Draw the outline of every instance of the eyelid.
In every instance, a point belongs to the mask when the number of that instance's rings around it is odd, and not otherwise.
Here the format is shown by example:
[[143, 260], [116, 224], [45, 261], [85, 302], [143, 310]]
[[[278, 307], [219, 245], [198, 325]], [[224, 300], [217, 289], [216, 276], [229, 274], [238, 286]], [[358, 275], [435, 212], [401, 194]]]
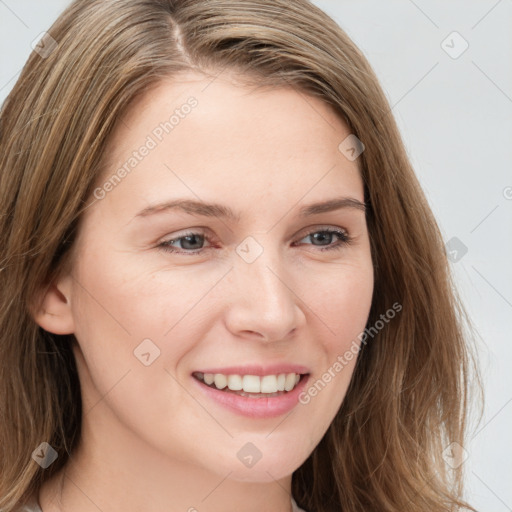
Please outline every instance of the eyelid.
[[[214, 248], [213, 242], [216, 236], [208, 235], [209, 229], [201, 227], [192, 227], [176, 235], [171, 238], [162, 240], [158, 242], [157, 247], [167, 252], [178, 254], [184, 254], [192, 256], [201, 254], [207, 250]], [[347, 229], [339, 226], [325, 225], [311, 225], [300, 231], [298, 235], [294, 235], [294, 239], [298, 242], [304, 238], [319, 232], [328, 232], [344, 236], [337, 244], [323, 246], [315, 246], [312, 244], [307, 244], [318, 248], [319, 251], [341, 248], [342, 246], [351, 244], [354, 240]], [[173, 248], [170, 244], [188, 236], [193, 236], [200, 235], [211, 245], [199, 249], [191, 250], [181, 250], [177, 248]]]
[[318, 231], [342, 231], [348, 235], [349, 233], [348, 229], [344, 228], [344, 227], [332, 225], [327, 225], [329, 224], [323, 225], [313, 224], [313, 225], [306, 227], [301, 230], [297, 236], [301, 236], [302, 233], [305, 233], [303, 237]]
[[188, 236], [199, 235], [203, 236], [211, 240], [217, 238], [213, 235], [208, 234], [211, 230], [207, 228], [199, 227], [195, 227], [191, 228], [188, 228], [174, 235], [170, 238], [165, 238], [159, 241], [158, 244], [172, 242]]

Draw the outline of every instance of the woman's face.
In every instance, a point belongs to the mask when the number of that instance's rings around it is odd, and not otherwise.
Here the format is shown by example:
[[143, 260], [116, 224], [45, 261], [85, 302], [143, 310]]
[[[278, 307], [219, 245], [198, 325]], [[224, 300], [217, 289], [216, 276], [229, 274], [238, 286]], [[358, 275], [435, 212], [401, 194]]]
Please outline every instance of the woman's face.
[[59, 282], [69, 302], [86, 419], [95, 417], [94, 428], [110, 432], [112, 445], [130, 440], [135, 454], [139, 446], [170, 459], [238, 480], [262, 481], [286, 477], [301, 465], [321, 439], [342, 403], [356, 360], [342, 357], [356, 346], [367, 321], [373, 292], [373, 270], [363, 204], [363, 185], [355, 160], [337, 147], [351, 134], [345, 124], [321, 100], [289, 88], [256, 91], [234, 83], [226, 72], [213, 81], [196, 74], [184, 74], [172, 82], [164, 82], [134, 102], [118, 127], [109, 150], [108, 168], [96, 185], [93, 204], [85, 210], [74, 250], [73, 271]]

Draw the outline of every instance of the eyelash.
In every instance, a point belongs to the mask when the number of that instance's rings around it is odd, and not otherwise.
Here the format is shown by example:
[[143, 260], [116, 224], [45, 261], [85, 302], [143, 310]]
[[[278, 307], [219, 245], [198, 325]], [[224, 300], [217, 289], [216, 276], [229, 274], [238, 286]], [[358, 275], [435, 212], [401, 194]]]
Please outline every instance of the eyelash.
[[[179, 237], [161, 242], [158, 246], [163, 251], [176, 254], [195, 255], [199, 254], [203, 251], [213, 247], [208, 247], [194, 250], [180, 251], [169, 244], [182, 240], [185, 238], [198, 235], [203, 237], [210, 242], [209, 237], [202, 232], [187, 232]], [[314, 230], [307, 233], [301, 239], [305, 238], [313, 234], [320, 233], [332, 233], [337, 235], [341, 239], [336, 245], [318, 246], [320, 251], [339, 250], [345, 246], [350, 244], [353, 240], [348, 234], [348, 233], [339, 229], [327, 228], [326, 229]]]

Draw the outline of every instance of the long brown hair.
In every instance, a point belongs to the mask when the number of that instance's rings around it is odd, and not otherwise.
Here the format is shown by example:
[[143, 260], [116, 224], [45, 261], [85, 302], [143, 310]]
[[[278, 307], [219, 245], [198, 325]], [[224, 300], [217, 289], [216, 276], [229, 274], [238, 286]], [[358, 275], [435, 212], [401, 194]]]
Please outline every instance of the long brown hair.
[[[293, 495], [299, 505], [312, 512], [351, 511], [437, 512], [458, 510], [462, 503], [462, 467], [450, 468], [443, 459], [443, 451], [452, 443], [464, 447], [470, 363], [465, 328], [467, 317], [453, 288], [442, 237], [408, 159], [388, 103], [367, 60], [340, 27], [322, 11], [306, 0], [82, 0], [73, 2], [50, 29], [43, 50], [33, 52], [1, 110], [0, 125], [0, 460], [0, 508], [7, 512], [24, 501], [65, 464], [80, 438], [81, 416], [80, 385], [70, 345], [73, 336], [59, 336], [43, 331], [30, 315], [33, 298], [56, 278], [68, 262], [81, 215], [90, 197], [111, 136], [119, 119], [132, 100], [162, 79], [191, 68], [214, 75], [224, 69], [239, 71], [245, 81], [260, 86], [286, 86], [320, 98], [332, 106], [366, 147], [358, 160], [368, 205], [367, 220], [375, 272], [375, 289], [367, 326], [373, 326], [395, 302], [403, 306], [399, 315], [362, 347], [347, 395], [327, 433], [308, 459], [293, 475]], [[30, 458], [33, 450], [45, 440], [58, 452], [58, 459], [45, 471]]]

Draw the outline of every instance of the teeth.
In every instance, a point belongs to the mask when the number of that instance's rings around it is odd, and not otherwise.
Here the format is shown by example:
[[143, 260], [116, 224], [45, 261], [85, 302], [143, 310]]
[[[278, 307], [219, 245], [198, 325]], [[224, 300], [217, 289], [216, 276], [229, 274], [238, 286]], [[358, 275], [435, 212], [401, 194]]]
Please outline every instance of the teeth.
[[221, 374], [215, 374], [214, 379], [215, 386], [219, 389], [224, 389], [227, 385], [227, 378], [225, 375]]
[[244, 392], [256, 393], [260, 393], [261, 389], [261, 378], [258, 376], [248, 375], [244, 375], [243, 378], [243, 388]]
[[194, 375], [206, 384], [210, 386], [214, 384], [217, 389], [221, 390], [227, 388], [233, 391], [240, 391], [243, 396], [247, 393], [256, 393], [267, 394], [272, 397], [279, 392], [290, 391], [297, 385], [300, 379], [300, 375], [295, 373], [259, 376], [251, 375], [228, 375], [196, 372]]
[[229, 375], [227, 378], [228, 387], [229, 389], [234, 391], [238, 391], [243, 389], [243, 384], [242, 377], [239, 375]]
[[285, 386], [285, 391], [291, 391], [295, 386], [295, 373], [290, 373], [286, 375]]
[[274, 375], [269, 375], [262, 378], [261, 379], [261, 393], [273, 393], [277, 392], [277, 377]]

